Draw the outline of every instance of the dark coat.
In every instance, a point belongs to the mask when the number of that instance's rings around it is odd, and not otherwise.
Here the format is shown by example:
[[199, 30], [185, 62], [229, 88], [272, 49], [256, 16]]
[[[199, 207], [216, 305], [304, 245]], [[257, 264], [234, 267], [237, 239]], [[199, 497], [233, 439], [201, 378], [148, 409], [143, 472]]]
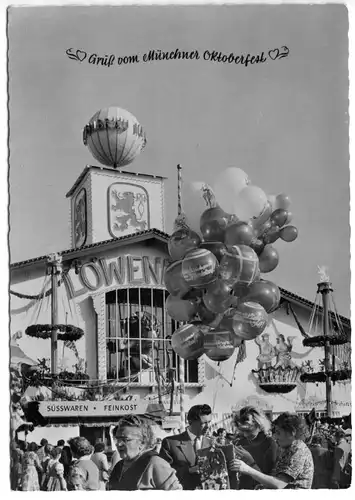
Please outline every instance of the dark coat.
[[312, 454], [314, 465], [314, 474], [312, 486], [312, 489], [329, 489], [331, 484], [332, 462], [332, 456], [331, 452], [327, 449], [323, 447], [319, 446], [311, 446], [310, 449]]
[[[177, 476], [184, 490], [194, 490], [201, 484], [199, 474], [190, 472], [190, 468], [196, 466], [196, 456], [193, 444], [187, 431], [174, 436], [170, 436], [163, 439], [160, 452], [160, 456], [165, 460], [176, 470]], [[210, 439], [204, 437], [202, 441], [202, 448], [209, 448], [212, 443]]]
[[[278, 446], [272, 437], [267, 436], [262, 432], [260, 432], [254, 440], [250, 441], [244, 438], [239, 441], [238, 445], [245, 449], [253, 458], [260, 471], [267, 475], [271, 475], [272, 471], [276, 464], [278, 450]], [[254, 489], [258, 483], [249, 476], [241, 473], [240, 478], [240, 489]]]

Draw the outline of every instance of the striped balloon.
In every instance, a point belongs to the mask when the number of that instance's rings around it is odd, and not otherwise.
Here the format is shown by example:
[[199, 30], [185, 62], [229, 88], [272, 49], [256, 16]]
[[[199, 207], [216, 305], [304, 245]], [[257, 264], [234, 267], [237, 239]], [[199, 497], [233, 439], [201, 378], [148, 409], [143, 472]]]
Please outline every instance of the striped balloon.
[[239, 304], [235, 311], [233, 318], [233, 332], [241, 339], [246, 340], [250, 340], [254, 339], [263, 332], [267, 325], [268, 321], [268, 315], [263, 307], [259, 304], [255, 302], [244, 302]]
[[205, 354], [212, 360], [218, 362], [224, 361], [228, 359], [233, 355], [235, 348], [230, 331], [221, 329], [223, 330], [213, 330], [205, 333], [204, 338], [204, 344]]
[[190, 287], [204, 287], [208, 284], [211, 283], [217, 279], [218, 269], [218, 261], [214, 254], [206, 249], [196, 249], [187, 253], [182, 262], [182, 273], [185, 280]]
[[171, 342], [173, 351], [177, 354], [182, 358], [186, 360], [191, 360], [199, 358], [204, 352], [204, 335], [200, 329], [197, 325], [189, 324], [185, 324], [175, 331], [172, 336]]
[[229, 249], [221, 259], [219, 273], [221, 278], [229, 285], [244, 284], [248, 286], [258, 278], [260, 274], [258, 257], [255, 251], [247, 245], [235, 245], [227, 247]]
[[164, 283], [167, 290], [171, 295], [181, 297], [186, 294], [189, 290], [189, 286], [184, 279], [182, 272], [182, 260], [171, 263], [165, 270], [164, 273]]
[[130, 164], [134, 159], [142, 150], [146, 143], [146, 137], [142, 127], [134, 116], [126, 110], [116, 107], [104, 108], [95, 113], [83, 130], [83, 141], [90, 151], [96, 160], [105, 165], [117, 168]]

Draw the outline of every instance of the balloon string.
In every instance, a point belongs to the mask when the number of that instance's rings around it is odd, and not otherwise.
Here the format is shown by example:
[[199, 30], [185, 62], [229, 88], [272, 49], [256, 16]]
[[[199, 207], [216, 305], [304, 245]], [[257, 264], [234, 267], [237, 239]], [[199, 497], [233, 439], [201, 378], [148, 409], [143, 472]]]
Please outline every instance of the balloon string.
[[181, 172], [182, 168], [180, 164], [177, 165], [178, 177], [178, 214], [179, 216], [182, 212], [181, 194], [182, 188], [182, 177]]

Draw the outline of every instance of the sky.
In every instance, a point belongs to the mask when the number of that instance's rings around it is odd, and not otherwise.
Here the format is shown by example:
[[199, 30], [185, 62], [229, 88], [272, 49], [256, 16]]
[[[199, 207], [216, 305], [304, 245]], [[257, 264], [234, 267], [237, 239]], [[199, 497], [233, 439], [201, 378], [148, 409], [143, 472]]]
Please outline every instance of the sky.
[[[114, 104], [135, 115], [146, 131], [149, 144], [128, 170], [166, 176], [166, 231], [171, 231], [177, 207], [176, 164], [182, 164], [184, 181], [202, 180], [211, 184], [226, 167], [236, 166], [246, 171], [254, 184], [260, 187], [268, 194], [287, 193], [292, 201], [293, 223], [299, 230], [299, 238], [291, 244], [278, 241], [275, 245], [280, 255], [280, 263], [275, 271], [264, 276], [290, 291], [313, 301], [317, 290], [317, 265], [327, 266], [332, 280], [338, 312], [350, 316], [350, 280], [348, 64], [348, 25], [346, 8], [342, 5], [206, 6], [198, 7], [46, 7], [12, 8], [9, 13], [9, 53], [10, 241], [11, 263], [70, 248], [69, 201], [64, 197], [86, 164], [97, 164], [82, 142], [82, 128], [97, 110]], [[188, 61], [162, 61], [107, 67], [70, 60], [65, 53], [70, 47], [98, 55], [113, 54], [118, 57], [147, 53], [150, 49], [199, 51], [201, 59]], [[247, 67], [202, 60], [204, 51], [256, 55], [283, 46], [289, 47], [289, 57]]]

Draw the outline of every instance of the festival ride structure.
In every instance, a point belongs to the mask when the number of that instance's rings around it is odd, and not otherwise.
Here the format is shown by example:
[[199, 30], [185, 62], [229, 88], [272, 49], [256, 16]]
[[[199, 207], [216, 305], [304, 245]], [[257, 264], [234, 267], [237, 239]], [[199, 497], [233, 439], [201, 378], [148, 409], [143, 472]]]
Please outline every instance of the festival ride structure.
[[[338, 382], [345, 382], [351, 380], [351, 353], [350, 332], [346, 332], [343, 327], [337, 309], [329, 276], [325, 267], [319, 267], [320, 281], [317, 286], [317, 292], [308, 330], [309, 333], [304, 332], [304, 336], [303, 345], [312, 348], [323, 348], [324, 352], [324, 357], [319, 360], [320, 371], [316, 371], [312, 363], [308, 362], [303, 365], [303, 372], [300, 377], [301, 383], [308, 383], [325, 384], [326, 404], [326, 413], [328, 419], [332, 419], [333, 415], [332, 402], [332, 387]], [[322, 325], [319, 325], [318, 319], [321, 314], [322, 320]]]

